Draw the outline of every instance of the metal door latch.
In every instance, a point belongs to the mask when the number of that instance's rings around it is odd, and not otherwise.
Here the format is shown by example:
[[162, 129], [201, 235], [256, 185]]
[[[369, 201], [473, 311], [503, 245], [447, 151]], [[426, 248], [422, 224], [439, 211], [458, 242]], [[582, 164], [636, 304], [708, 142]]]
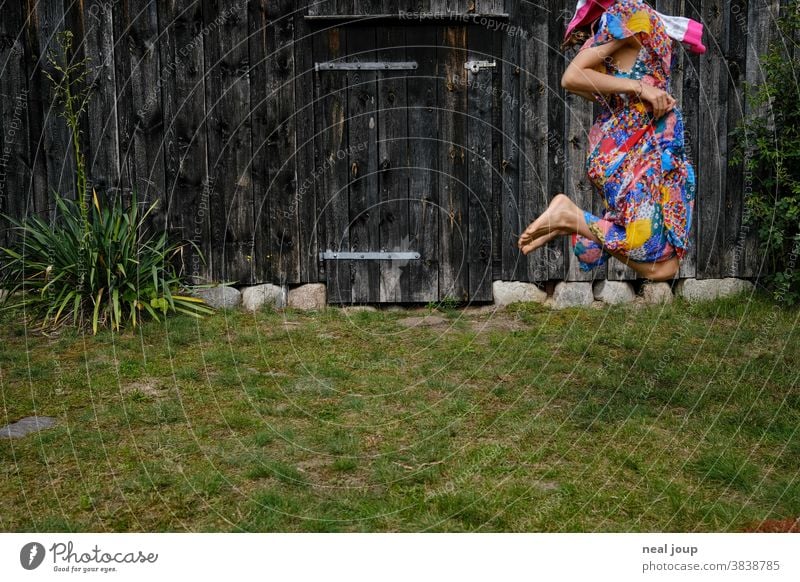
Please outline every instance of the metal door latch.
[[347, 252], [327, 250], [319, 253], [320, 260], [417, 260], [421, 258], [420, 253], [412, 251], [407, 252], [399, 251], [361, 252]]
[[319, 62], [315, 63], [315, 71], [331, 71], [354, 70], [360, 71], [387, 70], [416, 70], [419, 64], [415, 61], [393, 62], [370, 62], [348, 61], [333, 61], [329, 62]]
[[490, 68], [495, 68], [497, 65], [496, 61], [476, 60], [471, 60], [464, 63], [464, 68], [474, 73], [480, 72], [480, 70]]

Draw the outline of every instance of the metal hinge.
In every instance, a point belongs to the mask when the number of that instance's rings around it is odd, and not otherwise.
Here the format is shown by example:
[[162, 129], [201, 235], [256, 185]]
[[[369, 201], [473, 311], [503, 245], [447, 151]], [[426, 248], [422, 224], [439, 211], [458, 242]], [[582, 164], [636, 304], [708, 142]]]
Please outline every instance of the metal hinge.
[[420, 253], [416, 252], [396, 252], [392, 251], [372, 252], [339, 252], [327, 250], [319, 253], [320, 260], [416, 260], [421, 258]]
[[418, 63], [414, 61], [402, 62], [358, 62], [335, 61], [331, 62], [321, 62], [315, 63], [315, 71], [342, 70], [414, 70], [418, 68]]
[[497, 64], [496, 61], [476, 60], [471, 60], [464, 63], [464, 68], [472, 72], [473, 73], [477, 73], [484, 69], [491, 68], [496, 68]]

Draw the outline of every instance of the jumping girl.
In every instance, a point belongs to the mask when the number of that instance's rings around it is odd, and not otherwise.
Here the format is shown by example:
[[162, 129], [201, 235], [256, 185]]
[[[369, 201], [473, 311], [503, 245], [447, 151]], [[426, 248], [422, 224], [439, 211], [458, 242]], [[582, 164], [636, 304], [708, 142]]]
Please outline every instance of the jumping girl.
[[601, 265], [612, 255], [644, 277], [656, 281], [673, 279], [688, 248], [696, 184], [695, 172], [684, 148], [684, 128], [682, 115], [670, 93], [670, 78], [672, 67], [672, 38], [684, 42], [694, 53], [706, 52], [702, 42], [702, 24], [687, 18], [667, 16], [656, 11], [642, 0], [579, 0], [574, 17], [566, 29], [564, 47], [584, 43], [562, 76], [562, 87], [600, 105], [601, 111], [590, 130], [586, 170], [590, 181], [602, 197], [605, 209], [602, 218], [580, 208], [563, 194], [556, 195], [547, 209], [519, 236], [518, 247], [526, 255], [558, 236], [569, 235], [581, 270], [587, 271]]

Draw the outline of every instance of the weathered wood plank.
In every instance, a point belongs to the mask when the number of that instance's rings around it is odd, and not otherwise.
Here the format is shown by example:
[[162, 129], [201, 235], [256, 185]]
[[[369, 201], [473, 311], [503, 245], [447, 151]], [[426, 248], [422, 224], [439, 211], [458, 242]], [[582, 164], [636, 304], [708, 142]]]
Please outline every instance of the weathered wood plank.
[[[404, 251], [415, 250], [410, 245], [408, 226], [409, 222], [409, 171], [407, 165], [408, 130], [407, 71], [378, 71], [377, 120], [378, 180], [379, 198], [377, 210], [379, 219], [378, 230], [379, 251]], [[379, 300], [383, 302], [403, 302], [410, 292], [409, 262], [393, 261], [379, 261], [380, 277]], [[386, 62], [406, 60], [406, 28], [399, 26], [378, 28], [376, 60]]]
[[727, 126], [726, 149], [723, 153], [726, 173], [725, 214], [725, 222], [723, 236], [723, 246], [724, 252], [721, 271], [723, 277], [736, 277], [741, 269], [741, 264], [744, 236], [742, 228], [742, 220], [744, 209], [744, 170], [742, 162], [735, 165], [729, 163], [728, 147], [733, 147], [731, 132], [740, 124], [744, 108], [744, 84], [746, 72], [747, 40], [746, 18], [747, 12], [747, 0], [727, 0], [724, 11], [728, 20], [726, 46], [728, 95], [727, 102], [721, 105], [725, 110]]
[[[260, 207], [265, 197], [269, 201], [259, 212], [259, 228], [268, 233], [266, 247], [260, 250], [270, 258], [274, 276], [278, 281], [295, 283], [300, 281], [301, 246], [298, 240], [302, 235], [299, 219], [299, 200], [297, 196], [296, 167], [295, 155], [297, 151], [296, 134], [294, 77], [295, 73], [294, 48], [294, 19], [292, 13], [292, 3], [287, 0], [267, 4], [268, 26], [266, 32], [266, 75], [263, 99], [263, 134], [254, 134], [254, 139], [261, 141], [266, 151], [267, 175], [267, 189], [257, 193]], [[256, 90], [259, 94], [263, 90], [259, 86]]]
[[[214, 239], [212, 263], [221, 267], [215, 269], [215, 276], [223, 280], [246, 284], [254, 281], [254, 227], [252, 182], [250, 172], [251, 140], [250, 126], [249, 59], [248, 44], [245, 40], [248, 32], [247, 8], [244, 3], [227, 3], [222, 0], [204, 0], [203, 9], [204, 27], [208, 32], [204, 43], [208, 166], [210, 179], [218, 193], [210, 203], [212, 231]], [[288, 49], [291, 55], [291, 41]]]
[[214, 264], [212, 251], [222, 239], [221, 233], [212, 233], [210, 219], [211, 207], [219, 208], [219, 191], [214, 183], [209, 181], [206, 147], [203, 34], [203, 23], [200, 0], [170, 0], [159, 4], [158, 18], [160, 25], [159, 50], [164, 100], [164, 140], [167, 207], [166, 212], [168, 228], [178, 237], [193, 241], [203, 253], [204, 264], [191, 246], [184, 247], [183, 268], [193, 282], [206, 282], [216, 278], [223, 265]]
[[44, 144], [44, 109], [45, 95], [39, 90], [41, 86], [41, 66], [42, 60], [40, 50], [38, 14], [36, 8], [36, 0], [27, 0], [23, 9], [27, 19], [25, 32], [23, 36], [26, 66], [26, 79], [28, 91], [29, 154], [31, 178], [30, 187], [27, 191], [29, 197], [26, 201], [27, 213], [36, 213], [43, 218], [47, 218], [49, 214], [50, 200], [51, 194], [48, 189], [47, 159]]
[[309, 16], [315, 16], [323, 14], [327, 14], [335, 10], [336, 0], [303, 0], [307, 5], [307, 12]]
[[[520, 43], [519, 61], [520, 77], [520, 94], [519, 115], [519, 160], [518, 164], [519, 190], [507, 203], [504, 215], [504, 227], [508, 232], [507, 242], [513, 245], [513, 250], [508, 254], [505, 269], [507, 280], [542, 281], [549, 278], [546, 259], [552, 248], [548, 246], [526, 257], [515, 246], [521, 232], [546, 208], [550, 198], [550, 188], [549, 181], [551, 170], [548, 157], [548, 70], [547, 31], [551, 18], [550, 9], [536, 7], [532, 3], [521, 1], [519, 5], [519, 19], [527, 34], [528, 41]], [[511, 78], [506, 74], [506, 82]], [[559, 255], [559, 262], [564, 259]]]
[[[493, 224], [492, 169], [493, 75], [493, 69], [483, 69], [477, 73], [463, 71], [467, 86], [467, 174], [468, 178], [467, 199], [467, 266], [469, 281], [469, 300], [474, 301], [490, 301], [492, 297], [492, 230]], [[492, 33], [482, 26], [469, 26], [468, 31], [468, 60], [493, 60]]]
[[[467, 7], [468, 11], [478, 14], [485, 14], [489, 15], [494, 14], [502, 14], [506, 13], [505, 6], [505, 0], [468, 0]], [[519, 0], [509, 0], [509, 4], [513, 4]], [[514, 14], [517, 14], [513, 7], [510, 11]]]
[[[350, 212], [350, 242], [352, 251], [380, 251], [379, 224], [378, 159], [377, 72], [368, 70], [343, 72], [333, 72], [347, 78], [348, 147], [350, 170], [349, 194]], [[355, 261], [352, 265], [352, 302], [379, 302], [380, 294], [380, 265], [378, 261]], [[349, 60], [376, 61], [376, 33], [373, 27], [347, 26], [347, 48]]]
[[441, 11], [443, 7], [445, 12], [457, 14], [459, 15], [466, 14], [468, 10], [468, 2], [471, 0], [438, 0], [439, 7], [436, 7], [437, 1], [435, 0], [431, 3], [434, 5], [434, 9], [438, 9]]
[[492, 210], [491, 214], [492, 236], [491, 260], [492, 266], [491, 281], [502, 279], [503, 251], [502, 239], [503, 235], [502, 219], [503, 207], [502, 201], [504, 188], [503, 163], [503, 143], [504, 139], [503, 126], [503, 108], [505, 103], [504, 96], [503, 74], [507, 72], [513, 76], [513, 71], [507, 71], [505, 64], [505, 54], [503, 49], [504, 35], [492, 34], [492, 54], [497, 57], [498, 65], [497, 74], [493, 75], [492, 98], [492, 156], [491, 160], [492, 174]]
[[[505, 38], [503, 43], [502, 66], [502, 89], [499, 106], [502, 122], [501, 158], [497, 166], [502, 180], [502, 186], [498, 206], [500, 223], [495, 227], [500, 231], [499, 242], [499, 250], [501, 257], [501, 275], [496, 279], [509, 280], [528, 280], [527, 267], [528, 259], [523, 256], [517, 247], [517, 242], [519, 235], [526, 225], [522, 224], [522, 207], [525, 203], [524, 198], [531, 195], [523, 190], [520, 181], [524, 161], [531, 152], [527, 151], [522, 143], [521, 127], [522, 119], [521, 110], [522, 106], [521, 87], [523, 79], [529, 79], [529, 73], [521, 68], [521, 50], [534, 42], [532, 29], [533, 21], [527, 21], [520, 28], [524, 35], [516, 34]], [[521, 0], [511, 0], [509, 10], [513, 15], [519, 14]]]
[[412, 27], [407, 30], [407, 58], [418, 62], [418, 70], [409, 74], [407, 85], [408, 122], [409, 212], [409, 248], [420, 252], [421, 260], [410, 261], [407, 269], [409, 285], [405, 300], [411, 302], [427, 302], [439, 300], [438, 270], [439, 266], [439, 176], [438, 169], [439, 137], [437, 91], [438, 68], [437, 63], [437, 27]]
[[63, 3], [59, 0], [40, 0], [34, 4], [35, 17], [33, 21], [38, 25], [37, 36], [40, 60], [36, 63], [38, 68], [34, 73], [38, 82], [43, 116], [42, 138], [47, 174], [47, 207], [49, 215], [53, 218], [55, 210], [55, 202], [49, 194], [54, 191], [70, 198], [75, 198], [75, 160], [70, 138], [70, 133], [61, 115], [62, 107], [55, 102], [55, 92], [49, 80], [41, 72], [41, 68], [56, 75], [47, 59], [48, 53], [52, 53], [57, 61], [63, 64], [66, 57], [57, 42], [57, 34], [65, 29], [65, 13]]
[[440, 181], [440, 259], [439, 282], [440, 299], [453, 298], [462, 301], [468, 299], [469, 291], [467, 260], [468, 224], [467, 220], [468, 212], [466, 126], [467, 93], [464, 81], [464, 64], [466, 60], [466, 28], [462, 26], [446, 26], [442, 28], [439, 56], [441, 71], [439, 78], [438, 99], [440, 106], [439, 126], [441, 138], [440, 151], [440, 166], [442, 173]]
[[[319, 237], [321, 250], [350, 251], [349, 222], [347, 136], [347, 81], [345, 76], [335, 71], [319, 71], [316, 75], [315, 121], [316, 125], [315, 166], [315, 176], [321, 176], [313, 181], [318, 205], [320, 230]], [[327, 285], [328, 303], [350, 303], [352, 286], [350, 265], [351, 261], [340, 261], [330, 260], [325, 262], [325, 278]], [[314, 61], [329, 61], [346, 57], [346, 36], [340, 28], [330, 28], [313, 35]]]
[[702, 6], [702, 17], [708, 36], [707, 52], [700, 56], [700, 89], [699, 132], [704, 142], [698, 153], [698, 239], [697, 274], [698, 278], [717, 278], [722, 276], [723, 257], [726, 251], [724, 247], [726, 183], [725, 158], [727, 139], [726, 103], [728, 91], [724, 57], [727, 35], [727, 21], [722, 0], [706, 0]]
[[[766, 53], [770, 44], [779, 34], [775, 23], [780, 13], [781, 0], [750, 0], [747, 16], [747, 33], [746, 82], [753, 87], [764, 83], [764, 69], [760, 61], [761, 56]], [[765, 254], [760, 252], [757, 229], [751, 225], [743, 228], [742, 257], [740, 272], [741, 276], [754, 277], [763, 275], [768, 267], [764, 261]], [[768, 106], [755, 107], [749, 100], [745, 104], [745, 117], [758, 116], [768, 120], [771, 119]], [[756, 183], [756, 176], [751, 172], [747, 172], [744, 177], [742, 195], [745, 199], [753, 194]]]
[[76, 16], [81, 19], [81, 28], [83, 32], [83, 52], [89, 60], [87, 82], [91, 95], [87, 110], [88, 130], [86, 148], [86, 159], [89, 185], [100, 193], [113, 195], [119, 192], [120, 176], [119, 143], [117, 121], [117, 103], [113, 6], [104, 0], [86, 0], [77, 6], [84, 8]]
[[[685, 146], [687, 155], [693, 166], [698, 179], [701, 171], [698, 152], [702, 147], [699, 120], [701, 103], [700, 82], [700, 62], [701, 56], [693, 53], [676, 41], [673, 45], [673, 50], [680, 54], [682, 58], [681, 72], [682, 76], [680, 105], [683, 114], [685, 130]], [[697, 266], [699, 246], [699, 223], [701, 200], [698, 192], [695, 199], [690, 236], [690, 248], [681, 263], [679, 274], [679, 278], [694, 278], [697, 274]], [[696, 20], [701, 19], [699, 3], [683, 2], [683, 15]], [[704, 39], [706, 46], [713, 41], [706, 31]]]
[[159, 200], [159, 204], [148, 217], [147, 222], [154, 232], [162, 232], [166, 226], [166, 211], [163, 123], [162, 87], [163, 81], [158, 49], [159, 28], [157, 6], [148, 0], [123, 0], [114, 15], [117, 107], [117, 117], [119, 140], [120, 185], [124, 192], [135, 192], [138, 200], [149, 208], [154, 201]]
[[[296, 111], [293, 117], [296, 135], [295, 172], [297, 179], [294, 192], [297, 214], [299, 231], [296, 236], [300, 265], [299, 282], [315, 282], [319, 280], [318, 239], [318, 219], [316, 199], [313, 184], [309, 185], [300, 176], [306, 176], [309, 169], [314, 169], [314, 129], [315, 125], [313, 104], [310, 100]], [[309, 49], [313, 33], [299, 6], [293, 14], [295, 39], [293, 44], [295, 59], [294, 84], [295, 100], [314, 95], [313, 54]]]
[[337, 9], [337, 0], [307, 0], [308, 8], [307, 8], [309, 16], [323, 15], [335, 13]]
[[372, 10], [376, 11], [375, 13], [396, 15], [399, 14], [399, 4], [401, 0], [372, 0]]
[[434, 2], [437, 0], [398, 0], [398, 9], [401, 16], [412, 18], [417, 18], [421, 15], [430, 14], [432, 10], [432, 1]]
[[[546, 110], [548, 119], [545, 131], [547, 146], [547, 163], [550, 168], [546, 185], [545, 199], [540, 201], [545, 203], [537, 214], [545, 209], [554, 194], [565, 191], [565, 133], [566, 121], [564, 107], [566, 92], [561, 86], [561, 80], [567, 62], [559, 48], [563, 37], [563, 25], [562, 18], [565, 8], [572, 8], [571, 3], [560, 3], [548, 4], [549, 9], [547, 31], [547, 52], [546, 73], [538, 77], [546, 84], [547, 100]], [[547, 244], [544, 251], [544, 260], [543, 273], [546, 269], [547, 278], [561, 280], [565, 278], [566, 263], [565, 254], [570, 252], [568, 237], [562, 237]]]
[[269, 0], [249, 0], [248, 7], [249, 47], [250, 57], [250, 93], [251, 107], [250, 114], [251, 144], [251, 176], [253, 184], [254, 206], [254, 276], [258, 282], [273, 282], [278, 280], [276, 273], [277, 258], [271, 254], [271, 187], [269, 167], [270, 158], [268, 148], [275, 127], [271, 126], [269, 115], [269, 102], [275, 97], [271, 95], [269, 83], [271, 75], [268, 59], [270, 52], [270, 37], [275, 35], [270, 26], [268, 13], [270, 5]]
[[[0, 20], [0, 212], [21, 220], [28, 211], [28, 204], [33, 202], [31, 195], [32, 177], [29, 144], [30, 139], [28, 114], [29, 94], [25, 48], [25, 7], [17, 2], [8, 2], [0, 8], [4, 17]], [[10, 231], [11, 224], [0, 215], [0, 246], [6, 246], [13, 240], [17, 240], [17, 233]]]

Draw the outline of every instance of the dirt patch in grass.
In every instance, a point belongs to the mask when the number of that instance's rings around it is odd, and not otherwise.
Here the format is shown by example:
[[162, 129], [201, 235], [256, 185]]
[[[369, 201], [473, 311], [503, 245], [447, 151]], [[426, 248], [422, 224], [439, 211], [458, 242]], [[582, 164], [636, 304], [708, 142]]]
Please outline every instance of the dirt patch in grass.
[[800, 517], [794, 519], [790, 518], [779, 520], [772, 519], [763, 521], [759, 523], [753, 524], [743, 530], [744, 532], [767, 533], [800, 533]]
[[146, 378], [122, 385], [122, 393], [126, 395], [138, 395], [150, 398], [157, 398], [164, 395], [165, 391], [158, 380], [150, 378]]
[[518, 319], [505, 316], [495, 316], [489, 319], [469, 320], [472, 330], [479, 333], [483, 332], [500, 331], [517, 331], [530, 329], [530, 325]]
[[451, 325], [452, 321], [446, 318], [433, 315], [428, 316], [413, 316], [397, 320], [398, 325], [409, 328], [424, 327], [435, 327]]

